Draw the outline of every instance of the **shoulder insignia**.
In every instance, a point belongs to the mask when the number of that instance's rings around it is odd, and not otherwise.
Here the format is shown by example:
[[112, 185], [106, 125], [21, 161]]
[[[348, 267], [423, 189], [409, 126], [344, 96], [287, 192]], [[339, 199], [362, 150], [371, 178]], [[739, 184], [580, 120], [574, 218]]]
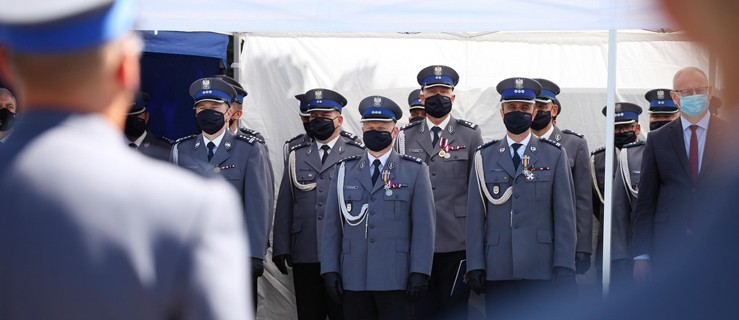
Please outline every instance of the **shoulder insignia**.
[[479, 126], [476, 124], [465, 120], [459, 119], [457, 119], [458, 124], [459, 124], [472, 129], [475, 129]]
[[540, 141], [545, 142], [554, 146], [558, 148], [559, 149], [561, 149], [562, 145], [559, 143], [555, 141], [547, 139], [540, 139]]
[[285, 143], [289, 143], [299, 139], [302, 139], [306, 135], [305, 133], [301, 133], [287, 140]]
[[358, 138], [358, 136], [352, 133], [345, 131], [342, 130], [340, 133], [340, 135], [344, 137], [353, 140], [351, 141], [356, 141]]
[[568, 129], [565, 129], [561, 131], [564, 133], [575, 135], [581, 138], [584, 138], [584, 135], [573, 131]]
[[601, 147], [600, 147], [591, 152], [591, 155], [594, 155], [598, 153], [603, 152], [605, 151], [605, 147], [603, 146]]
[[354, 140], [348, 140], [344, 142], [347, 144], [352, 145], [362, 149], [366, 149], [365, 148], [364, 144], [358, 141]]
[[341, 159], [336, 163], [339, 163], [354, 160], [358, 159], [362, 157], [362, 155], [354, 155], [352, 156], [346, 157]]
[[418, 125], [422, 123], [424, 121], [416, 121], [409, 123], [400, 128], [400, 130], [404, 130], [410, 128], [411, 128]]
[[162, 141], [166, 142], [167, 144], [171, 145], [175, 143], [174, 141], [166, 137], [162, 136], [158, 136], [157, 138]]
[[415, 157], [403, 154], [399, 154], [399, 156], [402, 160], [403, 159], [416, 162], [418, 163], [422, 163], [423, 162], [422, 159]]
[[492, 140], [490, 141], [485, 143], [481, 145], [476, 149], [479, 150], [480, 150], [494, 144], [496, 144], [502, 140]]
[[233, 137], [239, 140], [245, 141], [251, 144], [254, 144], [254, 142], [264, 143], [265, 142], [261, 139], [255, 136], [248, 135], [242, 134], [238, 134]]
[[629, 148], [639, 146], [645, 145], [645, 142], [643, 141], [637, 141], [635, 142], [634, 142], [624, 145], [623, 148]]
[[294, 146], [290, 148], [290, 151], [296, 150], [305, 147], [309, 146], [313, 143], [309, 141], [305, 141], [301, 143]]
[[175, 144], [180, 143], [184, 141], [196, 138], [198, 135], [196, 134], [194, 134], [189, 136], [183, 137], [182, 137], [178, 139], [174, 142]]

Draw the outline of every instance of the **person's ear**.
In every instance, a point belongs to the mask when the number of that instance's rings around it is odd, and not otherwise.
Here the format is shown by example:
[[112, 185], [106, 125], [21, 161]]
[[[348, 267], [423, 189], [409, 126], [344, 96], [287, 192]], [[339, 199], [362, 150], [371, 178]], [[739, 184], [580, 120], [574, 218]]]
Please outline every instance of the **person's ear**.
[[452, 93], [451, 96], [451, 102], [454, 103], [456, 96], [456, 94]]
[[675, 91], [670, 91], [670, 95], [673, 101], [676, 105], [680, 106], [680, 100]]
[[636, 123], [635, 128], [635, 134], [638, 136], [641, 132], [641, 128], [639, 123]]
[[336, 127], [339, 127], [343, 125], [343, 119], [344, 121], [343, 115], [339, 115], [337, 118], [338, 126]]

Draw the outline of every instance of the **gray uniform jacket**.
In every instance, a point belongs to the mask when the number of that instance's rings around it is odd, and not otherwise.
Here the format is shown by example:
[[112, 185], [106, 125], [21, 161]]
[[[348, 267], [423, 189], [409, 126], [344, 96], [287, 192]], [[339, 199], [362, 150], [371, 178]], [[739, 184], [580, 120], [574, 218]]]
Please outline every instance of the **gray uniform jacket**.
[[566, 151], [573, 181], [575, 201], [577, 239], [576, 252], [592, 253], [592, 237], [593, 221], [592, 198], [589, 154], [587, 142], [583, 135], [577, 133], [566, 129], [562, 130], [555, 126], [549, 139], [561, 144]]
[[294, 263], [318, 263], [320, 256], [320, 243], [323, 225], [325, 207], [331, 181], [330, 176], [335, 163], [344, 158], [365, 153], [364, 146], [352, 140], [340, 136], [329, 153], [325, 163], [321, 165], [321, 160], [316, 142], [308, 141], [293, 147], [291, 151], [294, 162], [289, 160], [285, 167], [278, 195], [278, 199], [273, 232], [273, 255], [290, 254]]
[[550, 279], [553, 267], [564, 267], [574, 270], [576, 237], [575, 214], [572, 191], [572, 183], [566, 152], [558, 143], [532, 137], [524, 152], [524, 156], [530, 156], [530, 176], [526, 176], [523, 164], [515, 171], [507, 140], [493, 141], [482, 146], [478, 152], [481, 161], [472, 171], [469, 186], [467, 229], [467, 262], [468, 270], [484, 269], [488, 281], [525, 279], [534, 280]]
[[157, 137], [152, 134], [148, 131], [146, 131], [146, 135], [143, 140], [141, 144], [137, 149], [142, 153], [153, 158], [165, 161], [168, 161], [170, 155], [171, 149], [171, 142], [162, 137]]
[[[435, 221], [433, 198], [426, 165], [419, 159], [397, 154], [392, 150], [384, 169], [389, 171], [389, 180], [400, 187], [390, 189], [392, 193], [386, 192], [382, 177], [372, 186], [370, 171], [372, 167], [366, 154], [344, 160], [345, 172], [343, 187], [337, 182], [341, 165], [337, 164], [332, 175], [324, 222], [321, 257], [321, 274], [337, 272], [342, 275], [344, 290], [362, 291], [406, 290], [409, 273], [431, 274]], [[342, 211], [346, 209], [351, 216], [358, 216], [366, 204], [366, 218], [356, 226], [349, 225], [342, 216]], [[339, 191], [343, 192], [343, 202], [339, 196]]]
[[431, 134], [427, 125], [426, 121], [418, 121], [407, 125], [402, 128], [396, 141], [395, 149], [401, 154], [407, 154], [422, 159], [428, 165], [436, 210], [437, 220], [436, 229], [435, 252], [449, 252], [465, 250], [465, 242], [467, 206], [467, 185], [473, 157], [476, 150], [482, 143], [481, 131], [477, 125], [452, 117], [440, 137], [448, 139], [449, 146], [460, 149], [449, 151], [449, 158], [439, 157], [440, 148], [439, 144], [432, 146]]
[[635, 208], [638, 197], [638, 186], [641, 174], [641, 165], [645, 142], [641, 141], [637, 141], [626, 145], [622, 148], [618, 156], [617, 163], [618, 170], [614, 179], [613, 199], [612, 250], [612, 255], [611, 260], [628, 259], [632, 259], [631, 248], [631, 236], [632, 238], [631, 226], [633, 219], [633, 208]]
[[0, 154], [0, 260], [0, 319], [247, 319], [252, 314], [246, 302], [251, 300], [248, 272], [248, 249], [237, 195], [225, 182], [208, 180], [144, 156], [121, 143], [121, 132], [101, 116], [55, 112], [28, 112], [17, 124], [13, 139], [9, 140]]
[[263, 259], [267, 245], [270, 211], [272, 207], [270, 191], [272, 187], [269, 181], [268, 164], [264, 161], [265, 157], [263, 153], [265, 149], [259, 145], [256, 137], [248, 137], [242, 134], [233, 135], [230, 130], [225, 130], [225, 133], [210, 162], [207, 158], [208, 150], [204, 142], [202, 134], [187, 137], [179, 139], [173, 147], [171, 159], [176, 164], [196, 172], [208, 175], [218, 174], [231, 184], [241, 196], [245, 220], [249, 234], [249, 243], [252, 257]]

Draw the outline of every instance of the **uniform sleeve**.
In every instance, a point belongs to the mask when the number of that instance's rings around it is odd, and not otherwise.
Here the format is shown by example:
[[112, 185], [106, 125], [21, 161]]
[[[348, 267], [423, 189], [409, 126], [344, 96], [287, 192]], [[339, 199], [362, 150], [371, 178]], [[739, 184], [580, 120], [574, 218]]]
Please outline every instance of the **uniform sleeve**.
[[270, 213], [272, 206], [270, 194], [271, 187], [267, 185], [269, 181], [267, 172], [268, 168], [264, 160], [263, 149], [259, 147], [253, 147], [247, 160], [246, 175], [244, 179], [244, 206], [245, 218], [249, 235], [249, 240], [251, 257], [263, 259], [266, 247]]
[[411, 202], [411, 259], [410, 272], [422, 273], [430, 276], [432, 267], [434, 246], [435, 242], [436, 218], [434, 202], [427, 164], [421, 162], [421, 167], [416, 178], [414, 185]]
[[321, 242], [320, 258], [321, 272], [322, 275], [327, 273], [334, 272], [340, 273], [340, 265], [339, 258], [341, 254], [340, 250], [343, 236], [340, 213], [338, 205], [337, 182], [338, 170], [340, 166], [338, 163], [334, 168], [331, 177], [331, 181], [327, 198], [323, 223], [323, 232]]
[[552, 200], [554, 224], [554, 256], [553, 267], [566, 267], [575, 270], [575, 250], [577, 233], [575, 223], [576, 218], [572, 191], [574, 188], [572, 184], [572, 178], [565, 149], [560, 149], [562, 150], [557, 161], [553, 181]]
[[[611, 261], [622, 259], [630, 259], [631, 257], [628, 247], [628, 233], [629, 235], [631, 208], [632, 208], [625, 182], [623, 178], [623, 170], [622, 172], [620, 157], [617, 157], [617, 171], [614, 177], [613, 197], [612, 206], [612, 252]], [[625, 148], [620, 152], [627, 152]]]
[[293, 217], [293, 211], [294, 199], [292, 182], [290, 180], [289, 168], [286, 163], [279, 189], [277, 200], [273, 230], [273, 256], [284, 254], [291, 254], [291, 229]]
[[181, 315], [183, 319], [247, 319], [253, 315], [248, 302], [252, 301], [248, 261], [249, 250], [247, 246], [247, 235], [244, 227], [239, 198], [233, 188], [220, 181], [209, 181], [203, 188], [206, 192], [200, 202], [199, 215], [195, 221], [191, 246], [185, 249], [186, 263], [182, 263], [186, 281], [184, 285]]
[[592, 253], [592, 248], [593, 212], [592, 187], [591, 172], [587, 142], [583, 139], [580, 139], [581, 143], [575, 155], [575, 169], [572, 177], [574, 186], [576, 213], [577, 241], [576, 252]]
[[485, 216], [486, 215], [484, 201], [479, 191], [478, 178], [473, 159], [472, 169], [470, 171], [468, 185], [468, 197], [467, 201], [466, 238], [467, 247], [466, 252], [468, 271], [482, 269], [486, 269], [484, 248]]
[[632, 249], [632, 256], [648, 255], [652, 254], [654, 219], [657, 197], [659, 193], [659, 174], [656, 162], [656, 158], [654, 146], [655, 142], [652, 138], [653, 134], [650, 132], [643, 154], [639, 187], [639, 197], [635, 208], [634, 217]]

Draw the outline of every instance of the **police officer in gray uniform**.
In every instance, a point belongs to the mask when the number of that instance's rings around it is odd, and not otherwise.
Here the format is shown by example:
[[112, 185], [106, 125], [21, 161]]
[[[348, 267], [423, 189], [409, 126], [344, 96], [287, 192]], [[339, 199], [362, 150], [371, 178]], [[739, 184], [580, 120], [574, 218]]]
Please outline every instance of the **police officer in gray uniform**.
[[149, 99], [149, 95], [143, 91], [136, 94], [136, 95], [132, 106], [127, 115], [125, 127], [124, 131], [129, 147], [133, 148], [150, 157], [164, 161], [168, 161], [171, 149], [172, 141], [163, 137], [156, 137], [146, 128], [149, 118], [149, 114], [147, 110], [147, 106]]
[[584, 274], [590, 268], [591, 262], [593, 229], [592, 200], [589, 153], [587, 141], [584, 136], [568, 129], [562, 130], [553, 123], [553, 119], [561, 113], [560, 105], [555, 104], [556, 97], [560, 92], [558, 85], [546, 79], [534, 79], [542, 85], [542, 90], [536, 101], [537, 113], [531, 124], [532, 133], [537, 137], [561, 143], [567, 152], [569, 165], [573, 179], [575, 200], [577, 236], [576, 256], [576, 274]]
[[534, 80], [526, 78], [510, 78], [500, 82], [497, 87], [502, 103], [501, 114], [508, 133], [503, 140], [495, 140], [482, 145], [474, 155], [474, 165], [469, 182], [467, 226], [467, 274], [470, 287], [478, 294], [485, 292], [487, 317], [512, 317], [526, 308], [540, 308], [567, 290], [574, 290], [576, 238], [574, 199], [572, 181], [566, 152], [559, 143], [544, 139], [539, 140], [530, 133], [530, 125], [535, 114], [534, 99], [540, 95], [541, 85]]
[[426, 319], [436, 317], [444, 318], [453, 315], [460, 318], [466, 318], [469, 291], [450, 296], [461, 261], [465, 259], [465, 236], [467, 185], [474, 152], [482, 142], [481, 132], [476, 124], [453, 117], [451, 111], [455, 96], [453, 91], [460, 78], [455, 70], [447, 66], [433, 65], [425, 68], [418, 73], [417, 80], [422, 89], [420, 99], [425, 108], [427, 119], [413, 122], [401, 128], [396, 144], [397, 152], [422, 159], [429, 167], [431, 181], [437, 217], [435, 246], [433, 268], [429, 286], [429, 295], [416, 305], [416, 312], [420, 318]]
[[[602, 276], [602, 258], [603, 236], [604, 199], [605, 189], [605, 147], [600, 147], [592, 152], [590, 157], [591, 167], [591, 176], [593, 200], [593, 214], [598, 220], [600, 224], [598, 235], [598, 241], [596, 249], [596, 266], [598, 279], [600, 280]], [[616, 149], [614, 154], [618, 155], [623, 146], [630, 143], [636, 142], [641, 133], [638, 117], [642, 112], [642, 108], [635, 104], [626, 102], [615, 103], [615, 131], [614, 144]], [[614, 160], [614, 178], [618, 173], [617, 162]], [[603, 115], [606, 116], [606, 106], [602, 110]]]
[[255, 307], [257, 303], [256, 287], [257, 280], [263, 273], [263, 261], [266, 248], [270, 213], [271, 208], [268, 166], [262, 153], [264, 149], [259, 146], [258, 138], [240, 134], [234, 135], [228, 128], [228, 121], [232, 111], [230, 105], [235, 97], [235, 91], [227, 82], [214, 78], [204, 78], [195, 81], [190, 88], [190, 94], [195, 102], [196, 119], [202, 133], [179, 139], [172, 148], [171, 162], [196, 172], [211, 175], [215, 174], [219, 175], [231, 184], [241, 196], [246, 225], [249, 232], [249, 244], [251, 251], [251, 256], [254, 302]]
[[[631, 246], [633, 213], [638, 197], [638, 185], [640, 180], [642, 156], [646, 143], [642, 140], [623, 145], [618, 155], [617, 162], [617, 171], [614, 178], [613, 201], [612, 256], [612, 288], [618, 290], [630, 285], [633, 281], [632, 273], [633, 265]], [[648, 111], [649, 117], [650, 131], [655, 131], [671, 121], [679, 118], [679, 108], [672, 99], [670, 95], [671, 89], [656, 89], [648, 91], [645, 95], [645, 99], [650, 102]]]
[[249, 317], [247, 264], [248, 248], [236, 193], [225, 182], [205, 179], [142, 155], [121, 143], [126, 114], [139, 84], [141, 39], [130, 31], [136, 19], [132, 1], [71, 0], [64, 2], [64, 8], [32, 2], [17, 2], [0, 10], [0, 31], [3, 49], [0, 58], [3, 82], [21, 88], [24, 113], [0, 155], [0, 315], [3, 320], [25, 319], [245, 319]]
[[412, 301], [426, 292], [432, 266], [435, 225], [433, 198], [427, 167], [421, 159], [396, 153], [392, 148], [392, 143], [398, 132], [396, 122], [403, 117], [400, 107], [390, 99], [380, 96], [370, 96], [360, 102], [359, 109], [362, 119], [363, 137], [368, 151], [364, 154], [343, 159], [336, 165], [332, 176], [325, 216], [321, 253], [321, 270], [330, 296], [337, 301], [342, 299], [346, 319], [410, 319], [412, 311]]
[[421, 89], [415, 89], [410, 93], [408, 97], [409, 113], [409, 123], [420, 121], [426, 119], [426, 115], [425, 108], [421, 100]]
[[288, 274], [287, 266], [292, 266], [298, 315], [298, 319], [325, 319], [327, 315], [332, 319], [343, 319], [343, 312], [340, 305], [333, 303], [326, 293], [320, 271], [320, 243], [325, 215], [326, 201], [329, 192], [330, 176], [334, 165], [342, 158], [361, 155], [365, 152], [363, 145], [340, 134], [340, 129], [343, 122], [342, 110], [348, 101], [338, 93], [327, 89], [313, 89], [306, 93], [309, 115], [313, 122], [330, 122], [333, 129], [329, 136], [314, 140], [309, 140], [292, 147], [289, 153], [278, 195], [273, 234], [273, 261], [282, 274]]

